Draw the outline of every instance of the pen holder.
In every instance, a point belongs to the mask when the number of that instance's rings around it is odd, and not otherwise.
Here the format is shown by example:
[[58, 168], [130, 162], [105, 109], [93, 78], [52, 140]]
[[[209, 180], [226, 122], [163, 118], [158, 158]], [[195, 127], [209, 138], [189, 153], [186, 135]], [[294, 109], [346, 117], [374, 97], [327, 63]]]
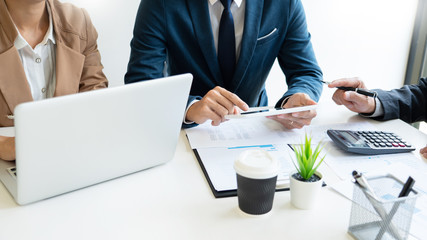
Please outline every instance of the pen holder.
[[416, 190], [411, 190], [410, 194], [406, 197], [402, 197], [398, 198], [399, 191], [402, 187], [403, 183], [392, 175], [387, 175], [373, 178], [368, 178], [369, 185], [373, 188], [376, 198], [355, 184], [353, 194], [353, 200], [350, 217], [348, 232], [352, 237], [359, 240], [366, 239], [372, 240], [398, 239], [398, 240], [407, 239], [409, 232], [417, 196]]

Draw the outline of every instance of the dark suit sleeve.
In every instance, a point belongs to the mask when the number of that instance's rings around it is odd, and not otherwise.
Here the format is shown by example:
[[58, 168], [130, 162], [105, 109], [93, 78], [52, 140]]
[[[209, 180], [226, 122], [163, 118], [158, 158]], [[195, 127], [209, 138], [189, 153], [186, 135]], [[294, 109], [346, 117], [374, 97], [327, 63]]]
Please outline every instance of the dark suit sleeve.
[[427, 94], [427, 79], [425, 78], [421, 79], [418, 85], [406, 85], [399, 89], [395, 89], [390, 91], [385, 91], [378, 89], [374, 90], [377, 91], [379, 100], [380, 100], [384, 110], [384, 115], [374, 119], [380, 120], [384, 120], [395, 119], [399, 118], [406, 122], [411, 123], [419, 121], [427, 121], [427, 102], [426, 98]]
[[[133, 39], [131, 41], [131, 52], [126, 75], [125, 76], [125, 84], [127, 84], [151, 79], [160, 78], [165, 76], [165, 67], [167, 59], [167, 30], [166, 32], [167, 19], [165, 15], [165, 0], [142, 0], [139, 7], [136, 18], [133, 35]], [[189, 96], [188, 103], [192, 102], [194, 100], [200, 100], [202, 96]]]
[[163, 77], [163, 71], [165, 64], [167, 54], [166, 49], [166, 41], [164, 7], [164, 0], [142, 0], [139, 7], [136, 18], [133, 35], [133, 39], [131, 41], [131, 52], [127, 72], [125, 76], [125, 84], [151, 79]]
[[290, 12], [288, 21], [289, 23], [284, 44], [282, 46], [278, 56], [278, 61], [286, 77], [288, 87], [288, 91], [284, 95], [276, 104], [280, 104], [284, 98], [296, 93], [307, 93], [313, 100], [318, 101], [320, 97], [323, 88], [321, 82], [318, 80], [322, 80], [322, 72], [316, 60], [312, 45], [310, 40], [311, 36], [307, 29], [306, 19], [303, 7], [300, 0], [291, 1], [289, 10]]

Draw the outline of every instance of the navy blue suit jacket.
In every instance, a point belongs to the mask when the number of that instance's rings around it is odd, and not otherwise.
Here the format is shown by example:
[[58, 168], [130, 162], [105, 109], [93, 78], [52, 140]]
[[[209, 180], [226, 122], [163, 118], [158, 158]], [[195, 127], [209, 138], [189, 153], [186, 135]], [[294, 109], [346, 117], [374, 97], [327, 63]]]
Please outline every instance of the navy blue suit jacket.
[[[157, 78], [164, 76], [164, 66], [167, 61], [168, 74], [173, 75], [184, 73], [192, 73], [194, 78], [189, 97], [189, 102], [195, 99], [200, 99], [210, 90], [217, 86], [225, 87], [236, 94], [250, 106], [267, 106], [267, 96], [265, 90], [265, 81], [276, 57], [286, 77], [288, 90], [283, 97], [299, 92], [308, 94], [313, 100], [318, 101], [322, 90], [321, 80], [322, 74], [315, 57], [310, 40], [311, 36], [307, 30], [305, 14], [300, 0], [246, 0], [245, 22], [240, 54], [232, 82], [225, 84], [222, 78], [217, 58], [209, 15], [208, 0], [142, 0], [137, 15], [134, 31], [134, 36], [131, 42], [131, 54], [127, 73], [125, 77], [125, 83], [131, 83], [143, 80]], [[277, 100], [278, 105], [283, 98]]]
[[375, 118], [379, 120], [384, 120], [395, 119], [399, 118], [406, 122], [411, 123], [419, 121], [427, 121], [427, 78], [422, 78], [418, 85], [406, 85], [399, 89], [395, 89], [390, 91], [386, 91], [377, 89], [378, 97], [381, 102], [384, 109], [384, 116]]

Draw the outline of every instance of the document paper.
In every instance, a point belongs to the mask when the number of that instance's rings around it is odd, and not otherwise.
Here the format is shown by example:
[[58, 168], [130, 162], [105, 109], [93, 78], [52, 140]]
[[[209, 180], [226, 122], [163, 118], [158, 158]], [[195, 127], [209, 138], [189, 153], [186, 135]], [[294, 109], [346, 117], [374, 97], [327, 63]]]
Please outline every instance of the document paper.
[[330, 129], [371, 130], [377, 130], [374, 126], [366, 122], [360, 123], [352, 123], [328, 125], [308, 126], [302, 129], [298, 129], [290, 130], [285, 128], [277, 122], [273, 120], [265, 118], [247, 118], [249, 119], [233, 120], [223, 123], [219, 126], [212, 126], [209, 122], [190, 129], [186, 129], [187, 137], [188, 138], [192, 149], [196, 149], [198, 154], [200, 163], [213, 189], [215, 196], [215, 191], [224, 191], [235, 190], [237, 187], [235, 170], [233, 169], [234, 162], [241, 152], [250, 149], [263, 149], [268, 151], [281, 162], [281, 170], [278, 178], [277, 189], [289, 188], [289, 173], [296, 170], [291, 161], [295, 154], [287, 144], [298, 144], [304, 141], [304, 136], [307, 131], [313, 137], [312, 142], [315, 145], [322, 141], [331, 141], [325, 132]]
[[302, 129], [294, 129], [290, 130], [284, 127], [279, 123], [273, 120], [266, 118], [250, 118], [246, 119], [232, 120], [223, 123], [219, 126], [211, 126], [210, 121], [196, 127], [185, 130], [192, 149], [197, 149], [211, 147], [230, 147], [243, 146], [260, 145], [280, 143], [289, 144], [298, 144], [303, 142], [305, 132], [311, 134], [313, 143], [318, 143], [323, 140], [330, 140], [326, 133], [327, 129], [365, 130], [377, 130], [373, 125], [367, 122], [324, 125], [319, 125], [307, 126]]

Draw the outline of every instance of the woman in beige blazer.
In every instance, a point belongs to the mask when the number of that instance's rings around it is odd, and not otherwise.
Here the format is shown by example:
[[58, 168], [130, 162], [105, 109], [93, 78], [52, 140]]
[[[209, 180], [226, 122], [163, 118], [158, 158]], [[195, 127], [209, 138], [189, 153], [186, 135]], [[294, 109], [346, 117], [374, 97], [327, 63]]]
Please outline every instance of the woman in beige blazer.
[[[103, 67], [100, 60], [100, 55], [97, 48], [97, 33], [86, 11], [66, 3], [62, 3], [57, 0], [0, 0], [0, 127], [13, 126], [13, 113], [16, 106], [21, 103], [35, 100], [36, 94], [38, 99], [59, 96], [108, 87], [108, 82], [102, 71]], [[50, 74], [42, 75], [46, 77], [46, 87], [41, 88], [41, 92], [31, 84], [32, 68], [27, 66], [25, 58], [22, 51], [29, 51], [20, 49], [25, 42], [35, 50], [41, 45], [51, 44], [49, 56], [53, 59], [46, 65], [51, 67]], [[14, 138], [0, 136], [0, 159], [9, 160], [15, 160]], [[33, 62], [45, 64], [38, 56], [31, 64], [38, 66]], [[51, 42], [47, 41], [49, 33]]]

